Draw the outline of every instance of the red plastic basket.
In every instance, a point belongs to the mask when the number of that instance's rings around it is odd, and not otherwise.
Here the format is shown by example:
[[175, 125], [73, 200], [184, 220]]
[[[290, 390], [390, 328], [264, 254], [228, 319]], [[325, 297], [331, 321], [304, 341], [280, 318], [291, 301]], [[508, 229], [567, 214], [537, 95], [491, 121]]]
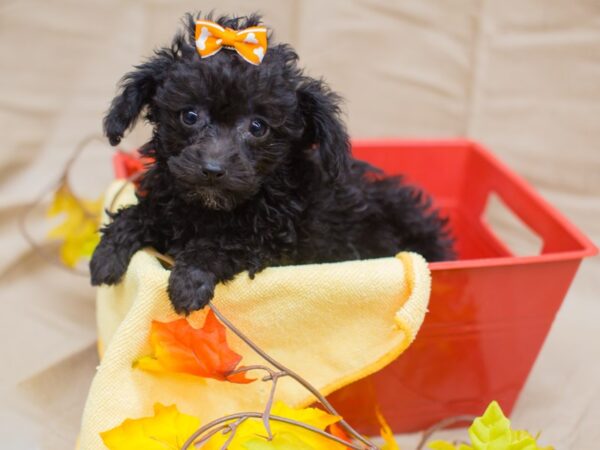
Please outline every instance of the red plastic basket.
[[[364, 434], [377, 434], [379, 427], [373, 412], [377, 405], [395, 433], [422, 429], [446, 417], [461, 414], [480, 414], [491, 400], [498, 400], [505, 412], [510, 413], [548, 333], [555, 316], [583, 257], [594, 255], [597, 251], [592, 243], [518, 177], [478, 144], [468, 141], [416, 141], [374, 140], [353, 142], [353, 152], [356, 157], [379, 167], [389, 174], [403, 174], [408, 182], [422, 187], [435, 198], [435, 203], [449, 218], [456, 241], [458, 260], [431, 264], [433, 280], [429, 312], [416, 341], [402, 356], [380, 372], [336, 392], [329, 398], [343, 416]], [[534, 256], [514, 256], [484, 219], [484, 210], [491, 194], [496, 194], [543, 242], [541, 254]], [[119, 178], [131, 173], [123, 156], [116, 153], [115, 170]]]
[[[423, 429], [446, 417], [462, 414], [480, 414], [491, 400], [498, 400], [505, 412], [510, 413], [550, 329], [552, 323], [582, 259], [597, 252], [595, 246], [521, 179], [477, 143], [462, 140], [458, 141], [360, 141], [353, 144], [354, 155], [381, 168], [390, 174], [405, 174], [407, 181], [420, 186], [432, 195], [436, 204], [450, 219], [458, 254], [458, 261], [429, 264], [432, 271], [432, 292], [428, 314], [415, 342], [401, 357], [380, 372], [343, 389], [331, 396], [331, 400], [345, 418], [366, 434], [376, 434], [379, 426], [374, 419], [373, 409], [377, 404], [395, 432], [407, 432]], [[483, 214], [490, 194], [496, 194], [543, 242], [540, 255], [515, 257], [485, 221]]]

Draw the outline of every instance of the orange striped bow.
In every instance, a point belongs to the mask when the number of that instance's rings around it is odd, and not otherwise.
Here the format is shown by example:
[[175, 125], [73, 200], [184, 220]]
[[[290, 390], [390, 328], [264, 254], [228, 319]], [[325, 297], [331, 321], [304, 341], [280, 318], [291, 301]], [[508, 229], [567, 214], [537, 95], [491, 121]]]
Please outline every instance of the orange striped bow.
[[203, 20], [196, 20], [195, 36], [196, 48], [201, 57], [204, 58], [211, 56], [219, 52], [223, 48], [229, 48], [234, 50], [248, 62], [252, 64], [257, 65], [261, 63], [267, 49], [267, 29], [264, 27], [252, 27], [242, 30], [234, 30], [230, 28], [224, 28], [215, 22]]

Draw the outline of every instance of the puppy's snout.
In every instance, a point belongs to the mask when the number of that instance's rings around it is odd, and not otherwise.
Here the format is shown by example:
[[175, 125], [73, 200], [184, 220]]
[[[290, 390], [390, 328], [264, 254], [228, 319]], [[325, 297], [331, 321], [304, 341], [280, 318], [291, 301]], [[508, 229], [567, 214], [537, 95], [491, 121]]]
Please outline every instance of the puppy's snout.
[[210, 180], [216, 180], [221, 178], [227, 173], [220, 163], [214, 161], [210, 161], [203, 164], [201, 171], [204, 176]]

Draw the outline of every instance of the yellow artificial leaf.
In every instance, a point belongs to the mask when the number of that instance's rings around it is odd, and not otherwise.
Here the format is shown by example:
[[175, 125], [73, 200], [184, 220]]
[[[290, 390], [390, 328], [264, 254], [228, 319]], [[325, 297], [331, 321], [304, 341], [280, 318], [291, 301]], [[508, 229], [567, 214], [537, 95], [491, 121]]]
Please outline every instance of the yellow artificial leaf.
[[60, 257], [63, 263], [73, 268], [82, 257], [90, 257], [101, 238], [98, 231], [103, 203], [102, 198], [94, 201], [79, 199], [74, 195], [66, 183], [62, 183], [54, 194], [53, 200], [47, 212], [49, 218], [63, 214], [65, 217], [63, 222], [50, 230], [48, 237], [63, 240], [60, 250]]
[[200, 426], [199, 419], [179, 412], [175, 405], [167, 406], [157, 403], [154, 407], [154, 416], [135, 419], [127, 419], [120, 425], [110, 430], [100, 433], [101, 437], [108, 450], [180, 450], [185, 442]]
[[380, 429], [380, 434], [384, 441], [384, 445], [380, 448], [383, 450], [400, 450], [400, 448], [396, 441], [393, 433], [387, 422], [382, 414], [378, 408], [376, 411], [376, 416], [381, 428]]
[[[235, 435], [227, 447], [227, 450], [346, 450], [346, 446], [333, 441], [312, 431], [294, 425], [273, 420], [269, 421], [273, 438], [269, 441], [267, 432], [261, 418], [250, 418], [241, 423], [237, 428]], [[271, 415], [291, 419], [324, 431], [331, 425], [337, 422], [341, 419], [317, 408], [293, 409], [278, 401], [273, 407]], [[229, 438], [229, 434], [219, 434], [215, 435], [203, 446], [201, 450], [220, 450]]]
[[[300, 436], [296, 433], [284, 430], [279, 432], [272, 440], [268, 440], [262, 437], [252, 437], [242, 444], [245, 450], [315, 450], [316, 448], [302, 440], [302, 436]], [[234, 447], [227, 447], [233, 449]]]
[[432, 450], [472, 450], [472, 447], [461, 443], [458, 447], [453, 444], [446, 441], [437, 440], [432, 442], [428, 443], [428, 447]]

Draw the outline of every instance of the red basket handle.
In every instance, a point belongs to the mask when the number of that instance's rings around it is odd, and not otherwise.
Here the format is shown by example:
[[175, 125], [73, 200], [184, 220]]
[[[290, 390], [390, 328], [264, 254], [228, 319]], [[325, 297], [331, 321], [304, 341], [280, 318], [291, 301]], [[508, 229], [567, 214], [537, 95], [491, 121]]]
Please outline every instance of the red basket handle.
[[578, 252], [585, 252], [585, 256], [594, 254], [598, 251], [593, 244], [561, 214], [547, 202], [531, 187], [520, 177], [516, 175], [490, 153], [476, 143], [472, 143], [476, 160], [471, 162], [479, 165], [477, 169], [483, 189], [474, 190], [469, 199], [470, 203], [480, 217], [492, 193], [497, 194], [512, 212], [518, 217], [542, 239], [543, 244], [541, 254], [573, 251]]

